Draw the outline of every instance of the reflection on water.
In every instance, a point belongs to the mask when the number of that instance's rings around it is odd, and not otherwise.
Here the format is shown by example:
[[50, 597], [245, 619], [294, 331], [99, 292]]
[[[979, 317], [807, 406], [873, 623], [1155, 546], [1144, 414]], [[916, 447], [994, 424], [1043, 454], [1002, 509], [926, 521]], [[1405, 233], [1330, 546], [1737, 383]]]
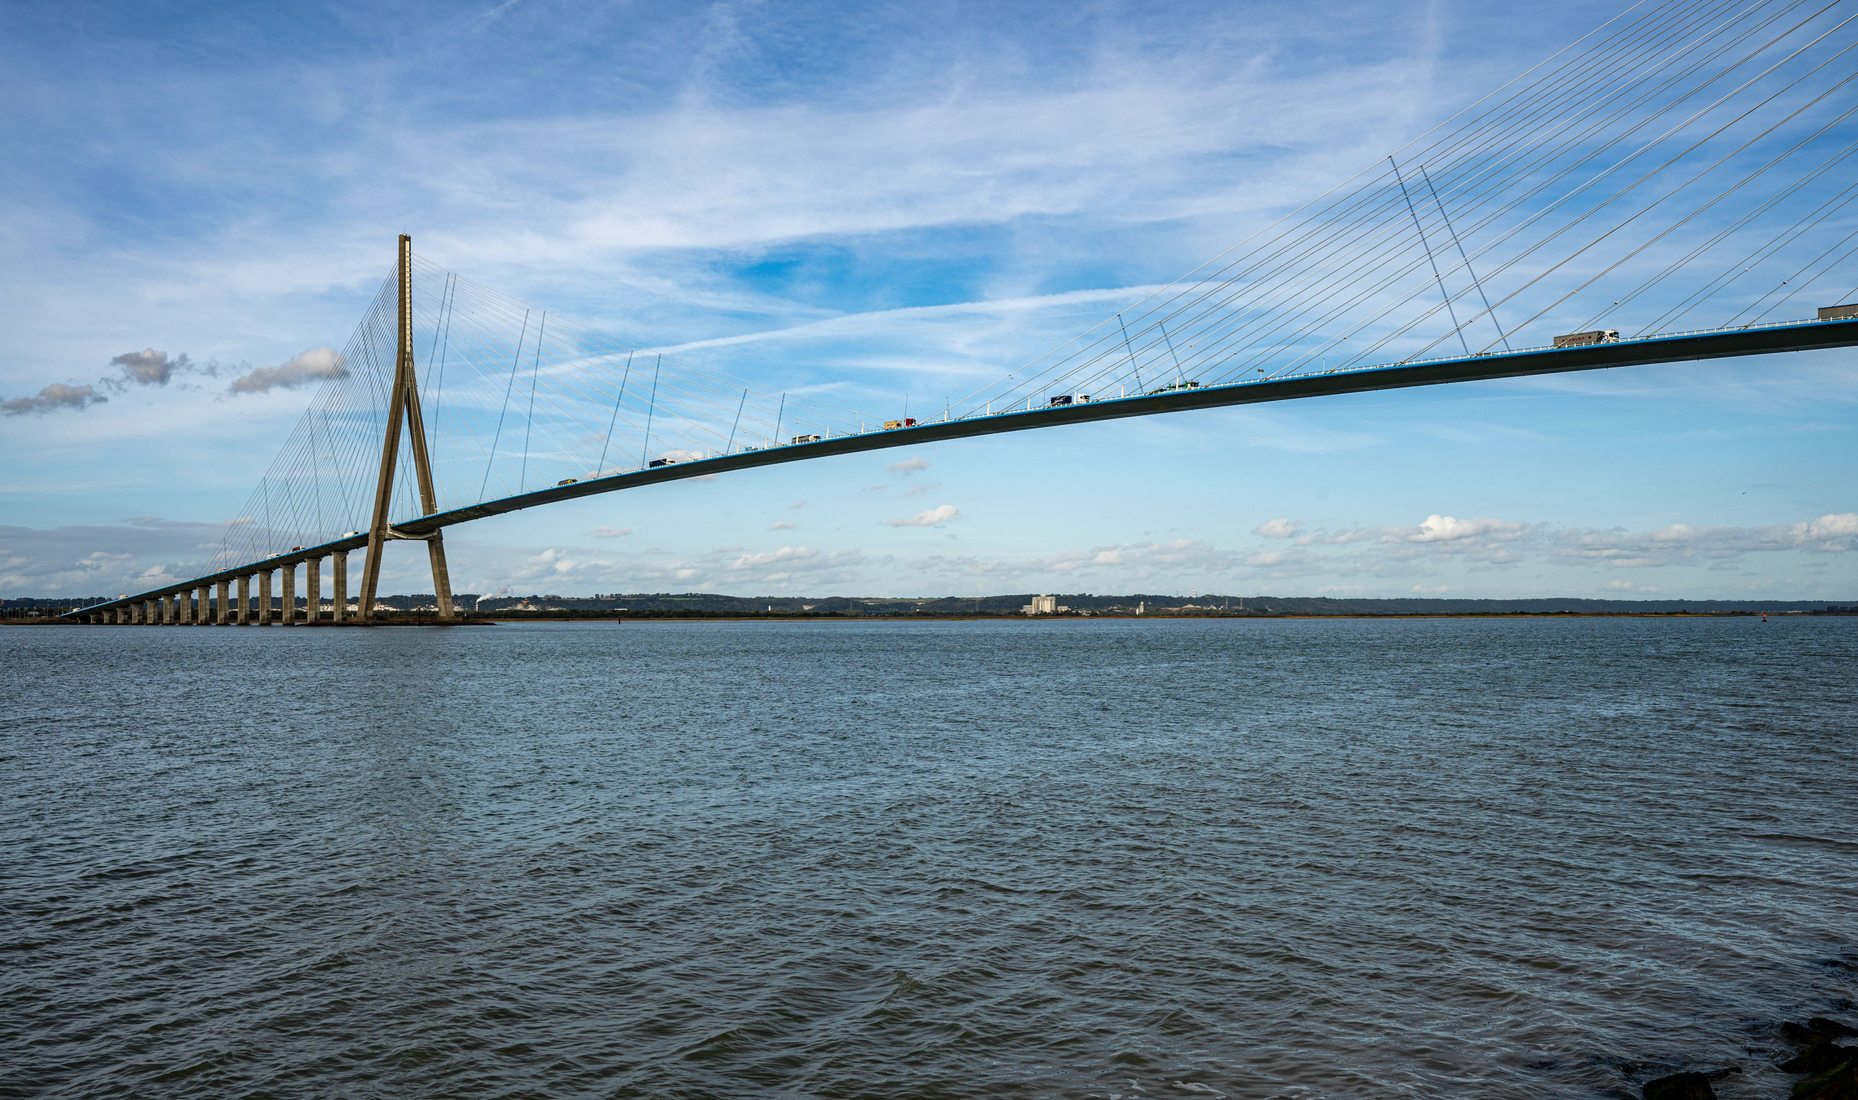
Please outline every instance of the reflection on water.
[[213, 1093], [795, 1095], [1608, 1096], [1673, 1068], [1738, 1063], [1722, 1096], [1785, 1095], [1787, 1079], [1762, 1068], [1778, 1018], [1831, 1009], [1857, 993], [1858, 850], [1853, 837], [1858, 621], [1635, 620], [524, 625], [450, 632], [49, 627], [0, 631], [0, 959], [9, 1087], [70, 1095]]

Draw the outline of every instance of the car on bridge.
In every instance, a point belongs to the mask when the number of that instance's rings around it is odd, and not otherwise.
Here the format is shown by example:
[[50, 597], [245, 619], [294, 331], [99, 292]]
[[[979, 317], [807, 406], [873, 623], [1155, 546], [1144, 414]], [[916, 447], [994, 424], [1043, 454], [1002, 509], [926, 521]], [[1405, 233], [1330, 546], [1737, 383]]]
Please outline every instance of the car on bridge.
[[900, 419], [885, 420], [883, 426], [884, 430], [892, 430], [917, 426], [917, 421], [913, 418], [904, 418]]
[[1092, 400], [1089, 394], [1063, 394], [1052, 397], [1048, 402], [1048, 407], [1061, 407], [1076, 404], [1088, 403]]
[[1159, 395], [1177, 391], [1196, 390], [1201, 386], [1197, 380], [1187, 380], [1174, 382], [1162, 387], [1148, 391], [1148, 395]]
[[664, 467], [675, 463], [677, 459], [668, 458], [659, 458], [651, 460], [648, 464], [648, 468], [655, 468]]
[[811, 443], [820, 441], [822, 437], [818, 434], [805, 434], [792, 437], [791, 444], [798, 444]]

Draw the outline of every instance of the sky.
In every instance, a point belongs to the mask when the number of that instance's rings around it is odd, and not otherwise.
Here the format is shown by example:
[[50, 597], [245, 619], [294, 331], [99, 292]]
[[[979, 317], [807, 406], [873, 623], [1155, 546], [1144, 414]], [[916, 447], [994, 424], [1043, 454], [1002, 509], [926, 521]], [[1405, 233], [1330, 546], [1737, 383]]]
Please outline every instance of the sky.
[[[937, 407], [1098, 323], [1389, 153], [1619, 12], [1622, 4], [1338, 3], [884, 3], [100, 4], [17, 2], [0, 13], [0, 449], [0, 597], [117, 595], [184, 578], [213, 551], [372, 304], [404, 231], [423, 261], [636, 347], [668, 349], [772, 391], [842, 373], [876, 416]], [[1375, 596], [1858, 599], [1858, 351], [1848, 350], [1416, 389], [1123, 420], [803, 462], [571, 501], [449, 529], [454, 587], [482, 594], [633, 592], [927, 596], [1043, 591]], [[429, 591], [421, 553], [402, 544], [388, 554], [383, 591]]]

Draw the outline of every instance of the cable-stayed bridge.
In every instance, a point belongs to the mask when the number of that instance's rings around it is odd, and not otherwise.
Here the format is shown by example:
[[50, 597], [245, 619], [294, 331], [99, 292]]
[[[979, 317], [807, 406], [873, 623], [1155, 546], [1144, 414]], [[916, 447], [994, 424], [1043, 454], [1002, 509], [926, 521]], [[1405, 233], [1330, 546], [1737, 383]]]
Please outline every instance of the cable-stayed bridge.
[[[1647, 0], [1197, 269], [964, 397], [913, 408], [795, 362], [744, 381], [702, 349], [667, 353], [523, 304], [414, 257], [408, 240], [324, 384], [208, 560], [184, 579], [72, 613], [93, 622], [368, 621], [387, 542], [426, 541], [442, 618], [452, 618], [442, 532], [454, 524], [571, 498], [759, 466], [964, 437], [1168, 412], [1423, 385], [1858, 346], [1858, 170], [1858, 2], [1651, 2]], [[352, 611], [347, 558], [364, 553]]]

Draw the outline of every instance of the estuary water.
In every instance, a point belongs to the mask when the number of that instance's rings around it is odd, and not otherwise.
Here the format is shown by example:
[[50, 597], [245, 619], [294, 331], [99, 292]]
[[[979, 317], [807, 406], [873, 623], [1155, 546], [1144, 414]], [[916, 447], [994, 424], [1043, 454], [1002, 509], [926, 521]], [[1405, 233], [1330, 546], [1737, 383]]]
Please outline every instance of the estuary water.
[[1858, 1020], [1858, 619], [1694, 619], [540, 624], [444, 629], [0, 628], [0, 1094], [53, 1096], [1614, 1097], [1679, 1068], [1742, 1067], [1717, 1086], [1722, 1097], [1785, 1096], [1776, 1023], [1817, 1013]]

